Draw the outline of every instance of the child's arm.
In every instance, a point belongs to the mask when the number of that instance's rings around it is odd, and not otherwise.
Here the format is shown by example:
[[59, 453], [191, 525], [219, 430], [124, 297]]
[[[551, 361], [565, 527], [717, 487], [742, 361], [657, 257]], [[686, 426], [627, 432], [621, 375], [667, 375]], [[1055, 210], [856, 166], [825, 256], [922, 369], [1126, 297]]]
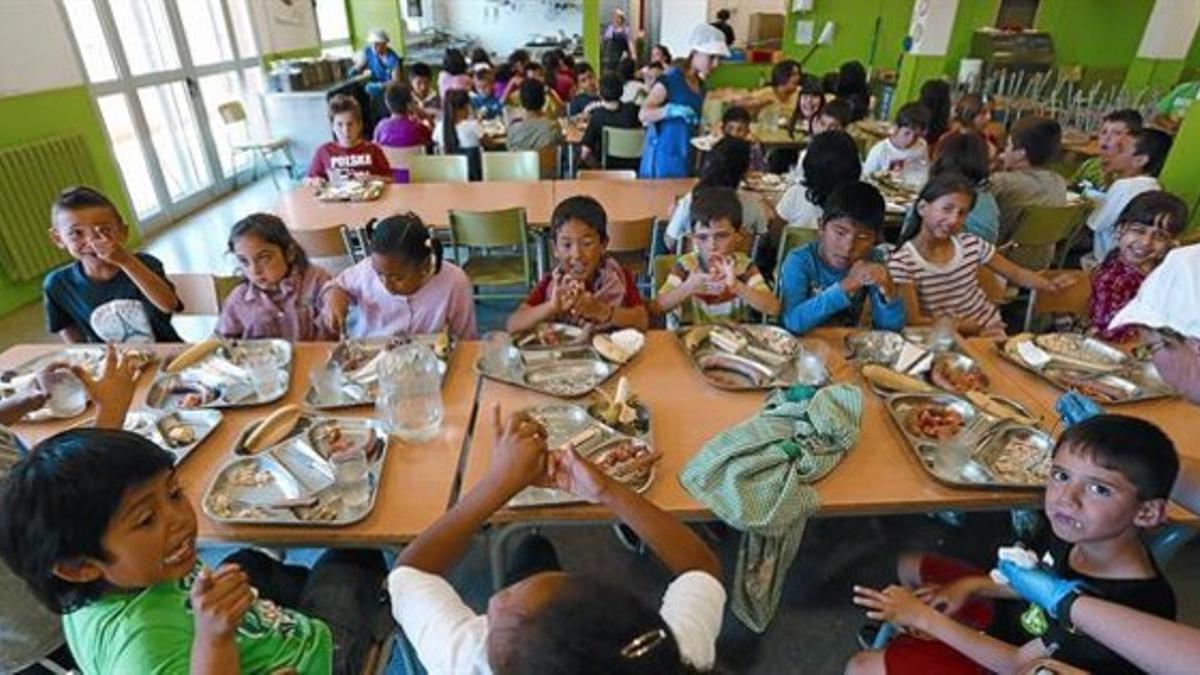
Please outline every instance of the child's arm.
[[109, 263], [117, 266], [126, 273], [150, 303], [162, 312], [168, 314], [181, 310], [182, 306], [171, 284], [144, 263], [140, 258], [124, 249], [120, 242], [111, 238], [104, 238], [94, 243], [93, 248], [97, 256]]
[[766, 284], [757, 268], [751, 263], [745, 274], [749, 281], [743, 281], [736, 272], [735, 263], [731, 257], [717, 263], [717, 273], [727, 288], [757, 311], [768, 316], [777, 316], [780, 312], [780, 301]]
[[347, 316], [352, 299], [347, 291], [333, 283], [329, 283], [322, 293], [322, 306], [320, 321], [333, 333], [340, 337], [345, 334]]
[[896, 283], [896, 290], [903, 304], [907, 325], [914, 326], [925, 326], [934, 324], [934, 318], [927, 315], [922, 312], [915, 284], [911, 283]]
[[237, 629], [244, 615], [254, 602], [255, 594], [244, 571], [236, 565], [227, 564], [214, 571], [207, 569], [202, 570], [193, 585], [190, 594], [191, 609], [195, 619], [195, 633], [192, 644], [190, 670], [191, 675], [214, 675], [240, 672], [240, 658], [235, 638]]
[[1064, 290], [1075, 283], [1075, 278], [1066, 275], [1051, 278], [1013, 263], [998, 253], [992, 256], [984, 265], [992, 271], [1025, 288], [1039, 291], [1054, 292]]
[[809, 269], [799, 253], [786, 258], [778, 281], [781, 290], [783, 307], [781, 322], [791, 333], [803, 334], [825, 323], [829, 318], [850, 307], [850, 299], [843, 283], [831, 284], [819, 293], [815, 294], [808, 293], [811, 286]]
[[540, 324], [554, 320], [561, 312], [560, 300], [558, 294], [547, 291], [549, 295], [541, 304], [531, 305], [528, 300], [522, 303], [508, 318], [506, 322], [506, 327], [509, 333], [523, 332], [534, 328]]
[[[655, 299], [656, 304], [661, 312], [665, 314], [676, 309], [694, 295], [702, 290], [707, 283], [711, 280], [709, 275], [699, 271], [690, 273], [676, 265], [676, 267], [667, 278]], [[686, 279], [680, 275], [686, 275]]]
[[639, 111], [639, 120], [644, 124], [649, 124], [657, 122], [666, 117], [667, 91], [664, 84], [656, 82], [651, 88], [644, 101]]
[[526, 487], [544, 478], [547, 472], [546, 434], [541, 425], [522, 415], [511, 415], [503, 422], [499, 406], [493, 406], [492, 411], [493, 446], [490, 465], [486, 476], [446, 513], [403, 549], [397, 560], [397, 566], [408, 566], [433, 574], [444, 576], [464, 554], [474, 534], [494, 512], [500, 509], [514, 496]]

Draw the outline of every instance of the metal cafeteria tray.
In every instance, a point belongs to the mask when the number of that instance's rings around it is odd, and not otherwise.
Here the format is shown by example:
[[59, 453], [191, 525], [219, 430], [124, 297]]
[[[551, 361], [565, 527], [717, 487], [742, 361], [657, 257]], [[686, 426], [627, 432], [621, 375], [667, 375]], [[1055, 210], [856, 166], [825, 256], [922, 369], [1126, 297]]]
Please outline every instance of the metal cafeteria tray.
[[[291, 434], [279, 443], [254, 455], [245, 454], [244, 442], [260, 422], [249, 424], [235, 443], [233, 456], [212, 478], [202, 500], [203, 511], [215, 521], [223, 523], [292, 525], [313, 527], [349, 525], [360, 521], [372, 511], [376, 503], [388, 447], [387, 436], [372, 419], [326, 417], [307, 411], [299, 419]], [[335, 484], [335, 470], [320, 440], [320, 431], [334, 424], [353, 442], [360, 442], [368, 446], [367, 478], [369, 489], [367, 501], [359, 508], [346, 508]]]
[[1087, 341], [1117, 352], [1124, 358], [1118, 362], [1114, 358], [1110, 366], [1098, 363], [1090, 369], [1086, 362], [1042, 349], [1051, 358], [1049, 362], [1036, 366], [1026, 361], [1022, 356], [1017, 346], [1022, 340], [1031, 340], [1029, 336], [1021, 335], [1012, 338], [997, 347], [1001, 356], [1058, 388], [1067, 391], [1074, 390], [1093, 398], [1100, 404], [1123, 404], [1172, 397], [1177, 394], [1163, 381], [1152, 363], [1139, 361], [1094, 338], [1086, 338]]
[[[95, 377], [100, 376], [106, 351], [106, 345], [75, 345], [63, 347], [31, 359], [13, 368], [0, 372], [0, 401], [11, 397], [37, 386], [38, 375], [43, 368], [54, 363], [83, 367]], [[71, 397], [77, 398], [80, 404], [63, 408], [48, 401], [43, 407], [26, 414], [22, 421], [29, 422], [74, 418], [85, 413], [89, 403], [82, 383], [72, 374], [64, 373]], [[122, 349], [122, 353], [142, 358], [147, 366], [155, 359], [154, 353], [143, 349]]]
[[181, 462], [213, 432], [223, 419], [223, 412], [215, 409], [163, 411], [155, 410], [135, 410], [127, 413], [123, 427], [127, 431], [139, 434], [173, 454], [177, 465]]
[[[591, 437], [575, 445], [576, 452], [592, 461], [600, 457], [617, 443], [631, 443], [651, 447], [647, 441], [622, 434], [593, 417], [581, 406], [563, 403], [538, 406], [522, 411], [542, 423], [547, 432], [547, 447], [552, 448], [561, 447], [574, 439], [580, 439], [582, 434], [588, 433]], [[516, 508], [578, 503], [580, 499], [566, 492], [552, 488], [529, 486], [512, 498], [508, 503], [509, 507]], [[643, 479], [632, 484], [626, 483], [632, 489], [640, 493], [648, 489], [656, 477], [656, 469], [652, 466]]]
[[[164, 372], [170, 360], [164, 360], [163, 365], [147, 393], [146, 405], [153, 408], [168, 410], [183, 408], [222, 408], [252, 406], [278, 401], [286, 394], [290, 383], [293, 355], [292, 344], [283, 340], [269, 340], [225, 341], [211, 354], [199, 362], [174, 374]], [[276, 368], [270, 388], [261, 396], [251, 374], [239, 365], [248, 356], [266, 351], [275, 358]]]
[[589, 346], [536, 350], [527, 350], [509, 347], [505, 364], [499, 368], [489, 363], [486, 354], [475, 363], [477, 372], [486, 377], [560, 398], [579, 398], [591, 392], [610, 378], [621, 367], [604, 359], [596, 350]]
[[[818, 386], [829, 381], [828, 371], [823, 369], [822, 376], [811, 382], [801, 382], [796, 361], [807, 354], [798, 340], [784, 329], [773, 326], [747, 324], [729, 325], [698, 325], [677, 329], [674, 333], [680, 345], [702, 377], [711, 385], [721, 389], [737, 391], [762, 390], [787, 387], [800, 383]], [[723, 348], [711, 339], [713, 331], [723, 331], [741, 338], [744, 345], [733, 351]]]
[[[402, 341], [348, 341], [339, 343], [319, 368], [324, 372], [314, 373], [312, 377], [325, 377], [340, 380], [336, 395], [323, 397], [310, 379], [304, 402], [306, 406], [316, 409], [332, 409], [374, 404], [379, 393], [375, 359], [387, 349], [405, 342], [415, 342], [427, 345], [433, 350], [439, 361], [440, 374], [444, 381], [450, 359], [457, 345], [452, 338], [441, 354], [436, 346], [438, 335], [421, 335], [406, 338]], [[341, 365], [345, 359], [352, 357], [360, 363], [356, 368], [347, 373]]]
[[514, 345], [523, 350], [548, 349], [579, 346], [590, 344], [590, 332], [584, 328], [562, 323], [543, 323], [534, 329], [517, 334], [513, 338]]

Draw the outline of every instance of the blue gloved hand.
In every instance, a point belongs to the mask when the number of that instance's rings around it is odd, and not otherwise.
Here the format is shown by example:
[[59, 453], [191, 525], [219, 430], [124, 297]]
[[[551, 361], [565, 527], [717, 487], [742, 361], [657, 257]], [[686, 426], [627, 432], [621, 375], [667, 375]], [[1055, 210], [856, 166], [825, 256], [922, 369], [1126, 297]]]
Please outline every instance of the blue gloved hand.
[[1023, 568], [1008, 560], [1001, 560], [997, 566], [999, 570], [1009, 581], [1009, 585], [1018, 595], [1042, 608], [1051, 618], [1058, 619], [1057, 612], [1059, 603], [1068, 595], [1083, 585], [1081, 581], [1075, 580], [1065, 580], [1050, 573], [1039, 567]]
[[1070, 391], [1057, 398], [1055, 405], [1055, 409], [1058, 413], [1063, 424], [1068, 427], [1087, 419], [1103, 413], [1103, 409], [1094, 401], [1090, 398], [1074, 391]]
[[697, 115], [695, 111], [692, 107], [683, 104], [675, 103], [668, 103], [664, 108], [664, 119], [676, 118], [682, 119], [689, 124], [694, 124], [697, 120]]

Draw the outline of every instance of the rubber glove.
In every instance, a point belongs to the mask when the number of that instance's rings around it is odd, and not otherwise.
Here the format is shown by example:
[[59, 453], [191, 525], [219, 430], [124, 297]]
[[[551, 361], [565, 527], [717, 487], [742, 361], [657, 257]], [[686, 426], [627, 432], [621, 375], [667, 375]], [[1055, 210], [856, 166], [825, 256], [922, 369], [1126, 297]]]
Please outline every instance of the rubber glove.
[[664, 108], [664, 119], [676, 118], [682, 119], [689, 124], [695, 124], [697, 120], [697, 116], [695, 110], [691, 107], [683, 104], [675, 103], [668, 103]]
[[1008, 560], [1000, 560], [996, 568], [1009, 580], [1009, 585], [1017, 594], [1040, 607], [1054, 619], [1058, 620], [1057, 611], [1060, 602], [1067, 596], [1081, 587], [1083, 582], [1076, 580], [1065, 580], [1050, 573], [1039, 567], [1024, 568]]
[[1094, 401], [1090, 398], [1074, 391], [1070, 391], [1057, 398], [1055, 405], [1055, 409], [1058, 413], [1063, 424], [1068, 427], [1089, 418], [1104, 413], [1103, 409]]

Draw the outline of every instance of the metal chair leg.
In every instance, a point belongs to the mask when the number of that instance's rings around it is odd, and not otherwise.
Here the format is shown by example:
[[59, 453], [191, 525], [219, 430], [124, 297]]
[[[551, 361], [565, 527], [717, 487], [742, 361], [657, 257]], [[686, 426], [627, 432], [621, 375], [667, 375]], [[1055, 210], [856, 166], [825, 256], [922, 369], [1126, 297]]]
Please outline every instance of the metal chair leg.
[[520, 530], [534, 528], [536, 524], [526, 523], [513, 523], [491, 528], [488, 538], [489, 560], [494, 592], [502, 589], [506, 570], [507, 552], [506, 546], [509, 539]]

